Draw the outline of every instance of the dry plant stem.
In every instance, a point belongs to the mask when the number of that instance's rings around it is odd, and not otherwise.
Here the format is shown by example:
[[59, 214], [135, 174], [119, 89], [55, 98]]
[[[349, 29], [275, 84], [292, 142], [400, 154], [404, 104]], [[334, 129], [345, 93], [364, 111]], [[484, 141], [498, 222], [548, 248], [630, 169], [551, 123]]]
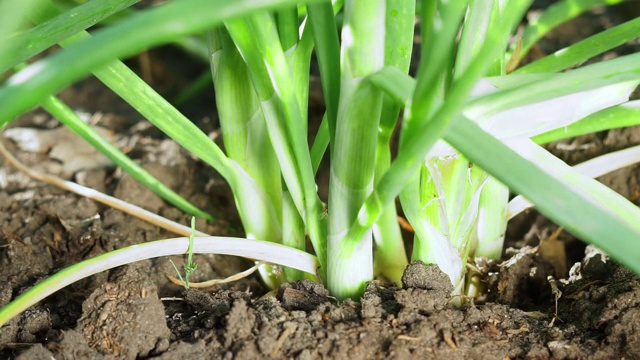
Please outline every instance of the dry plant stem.
[[[212, 237], [200, 232], [196, 232], [197, 237], [192, 239], [184, 238], [167, 239], [139, 244], [116, 250], [73, 265], [34, 286], [31, 290], [24, 293], [7, 305], [0, 308], [0, 327], [10, 319], [18, 315], [29, 307], [60, 289], [79, 280], [99, 272], [136, 261], [164, 256], [184, 254], [190, 251], [201, 253], [222, 254], [243, 257], [252, 256], [265, 262], [288, 266], [316, 276], [319, 265], [315, 257], [305, 252], [269, 242], [239, 238]], [[166, 219], [120, 200], [110, 197], [92, 189], [52, 176], [33, 171], [22, 164], [6, 149], [0, 138], [0, 154], [4, 156], [8, 163], [33, 178], [89, 198], [120, 210], [173, 232], [188, 236], [192, 235], [192, 229]], [[246, 271], [230, 278], [237, 278], [245, 276]], [[265, 263], [259, 262], [257, 268]]]
[[[187, 237], [191, 235], [191, 228], [177, 223], [134, 205], [102, 193], [93, 189], [50, 175], [37, 172], [30, 169], [14, 157], [6, 148], [0, 139], [0, 154], [2, 154], [10, 165], [32, 178], [60, 188], [91, 199], [141, 219], [173, 233]], [[195, 231], [195, 235], [200, 236], [212, 236], [199, 231]]]
[[[189, 288], [207, 288], [226, 283], [237, 281], [250, 275], [256, 271], [261, 266], [266, 264], [265, 262], [259, 261], [255, 263], [255, 265], [248, 269], [244, 271], [235, 274], [223, 279], [214, 279], [203, 282], [189, 282]], [[166, 277], [173, 283], [177, 285], [183, 286], [183, 282], [171, 275], [167, 274], [166, 273]]]
[[[177, 223], [141, 208], [126, 202], [72, 182], [63, 180], [54, 176], [40, 173], [32, 170], [20, 162], [9, 152], [0, 140], [0, 152], [5, 158], [9, 164], [32, 178], [77, 194], [99, 202], [148, 222], [164, 229], [180, 235], [187, 236], [191, 235], [192, 229], [186, 226]], [[204, 288], [219, 284], [235, 281], [250, 275], [265, 262], [258, 262], [254, 267], [224, 279], [215, 279], [200, 283], [190, 283], [190, 286], [198, 288]], [[166, 276], [175, 284], [182, 285], [181, 281], [168, 274]], [[211, 235], [195, 230], [195, 235], [200, 236], [209, 236]]]

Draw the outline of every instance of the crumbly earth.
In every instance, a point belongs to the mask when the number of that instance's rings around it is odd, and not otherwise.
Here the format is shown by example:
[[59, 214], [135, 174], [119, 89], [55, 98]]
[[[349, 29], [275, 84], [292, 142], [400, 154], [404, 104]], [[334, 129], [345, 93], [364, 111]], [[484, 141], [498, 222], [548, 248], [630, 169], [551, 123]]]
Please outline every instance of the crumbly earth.
[[[184, 290], [170, 283], [165, 275], [175, 272], [167, 257], [143, 261], [89, 277], [49, 297], [0, 328], [0, 358], [37, 359], [197, 359], [201, 358], [400, 359], [584, 359], [640, 358], [640, 279], [602, 254], [565, 233], [548, 238], [558, 228], [533, 210], [510, 222], [503, 262], [475, 261], [479, 283], [487, 289], [487, 295], [458, 308], [452, 306], [447, 278], [435, 267], [413, 262], [405, 271], [402, 288], [378, 282], [369, 283], [361, 301], [336, 302], [323, 286], [308, 281], [284, 285], [268, 294], [255, 276], [210, 290]], [[42, 279], [74, 263], [122, 247], [174, 235], [95, 202], [34, 181], [13, 170], [0, 157], [0, 307]], [[94, 122], [112, 133], [114, 141], [144, 167], [184, 197], [216, 217], [216, 222], [197, 221], [197, 229], [216, 235], [240, 235], [239, 223], [228, 188], [216, 172], [190, 156], [92, 79], [66, 90], [61, 97], [75, 108], [91, 114], [105, 112]], [[20, 150], [14, 142], [2, 141], [25, 164], [114, 195], [186, 225], [190, 217], [171, 207], [120, 170], [99, 161], [65, 163], [54, 148], [32, 152]], [[549, 145], [549, 149], [571, 163], [640, 143], [639, 128], [609, 131]], [[536, 51], [550, 53], [592, 30], [597, 31], [619, 21], [619, 13], [608, 13], [606, 17], [590, 15], [556, 31]], [[196, 69], [200, 65], [176, 67], [166, 49], [150, 53], [157, 66], [151, 73], [162, 93], [172, 95], [194, 74], [175, 75], [182, 69]], [[247, 260], [220, 256], [195, 256], [199, 268], [193, 275], [194, 282], [225, 277], [248, 268]], [[638, 204], [640, 193], [640, 169], [634, 166], [603, 177], [602, 181]], [[207, 133], [215, 132], [215, 120], [209, 112], [213, 99], [210, 93], [185, 110]], [[48, 131], [60, 125], [38, 110], [11, 124]], [[171, 257], [179, 268], [184, 262], [183, 257]], [[639, 50], [625, 48], [620, 53]]]
[[[45, 299], [0, 329], [0, 358], [74, 358], [78, 359], [187, 358], [484, 358], [637, 358], [640, 347], [640, 279], [607, 259], [605, 255], [563, 233], [556, 240], [567, 253], [559, 258], [545, 249], [552, 240], [538, 241], [548, 236], [554, 228], [545, 218], [530, 212], [510, 227], [510, 246], [500, 264], [478, 261], [475, 265], [489, 295], [459, 308], [451, 307], [447, 277], [434, 267], [415, 262], [405, 271], [402, 288], [375, 282], [369, 284], [361, 301], [337, 303], [321, 285], [310, 282], [286, 284], [273, 293], [266, 293], [254, 277], [210, 291], [194, 290], [183, 292], [164, 277], [174, 271], [168, 260], [163, 258], [136, 263], [82, 280]], [[10, 181], [0, 192], [0, 306], [48, 275], [77, 261], [140, 242], [173, 236], [152, 226], [87, 199], [27, 179], [5, 165], [1, 169]], [[237, 234], [229, 224], [238, 223], [234, 211], [219, 211], [232, 203], [227, 191], [217, 175], [162, 139], [146, 138], [135, 150], [142, 165], [171, 185], [184, 196], [218, 216], [216, 222], [198, 222], [198, 228], [214, 234]], [[85, 171], [74, 179], [95, 186], [185, 224], [189, 218], [166, 204], [118, 170], [103, 168]], [[193, 281], [225, 277], [247, 267], [246, 261], [222, 256], [195, 256], [199, 265]], [[631, 197], [639, 177], [637, 168], [623, 173], [628, 181], [612, 176], [613, 184], [627, 184], [619, 191]], [[7, 144], [26, 163], [42, 164], [50, 160], [45, 155], [22, 152]], [[548, 276], [552, 276], [562, 294], [553, 292]], [[558, 262], [567, 262], [564, 275], [558, 271]], [[181, 257], [171, 258], [179, 266], [184, 263]]]
[[[571, 280], [561, 287], [563, 294], [558, 300], [557, 313], [554, 307], [555, 296], [541, 299], [528, 310], [500, 303], [500, 299], [514, 300], [510, 296], [521, 283], [532, 281], [532, 277], [522, 277], [523, 272], [534, 273], [540, 257], [528, 249], [499, 266], [506, 269], [495, 273], [489, 302], [455, 308], [449, 304], [451, 287], [443, 286], [447, 277], [435, 267], [416, 262], [407, 267], [401, 288], [370, 282], [360, 303], [349, 301], [337, 303], [320, 284], [307, 281], [282, 285], [277, 292], [258, 297], [246, 291], [232, 290], [203, 291], [191, 289], [174, 298], [161, 301], [150, 274], [151, 261], [129, 265], [115, 271], [83, 301], [80, 317], [73, 327], [60, 318], [61, 309], [48, 302], [26, 312], [0, 331], [4, 355], [21, 359], [48, 358], [107, 358], [112, 359], [155, 358], [167, 359], [190, 358], [350, 358], [357, 359], [468, 358], [472, 359], [511, 358], [543, 359], [554, 358], [638, 358], [638, 343], [640, 279], [595, 251], [574, 267]], [[532, 297], [533, 291], [519, 293], [523, 297]]]

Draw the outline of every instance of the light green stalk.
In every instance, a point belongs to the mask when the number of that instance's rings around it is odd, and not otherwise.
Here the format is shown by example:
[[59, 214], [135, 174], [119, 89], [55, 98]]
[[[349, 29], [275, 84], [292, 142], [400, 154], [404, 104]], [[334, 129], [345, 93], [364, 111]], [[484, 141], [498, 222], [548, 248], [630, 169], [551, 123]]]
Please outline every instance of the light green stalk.
[[[282, 245], [303, 251], [305, 251], [306, 243], [304, 223], [297, 210], [290, 194], [286, 190], [283, 194], [283, 232]], [[287, 281], [293, 281], [302, 280], [304, 276], [304, 273], [296, 269], [286, 267], [284, 270], [285, 277]]]
[[[454, 294], [460, 294], [465, 290], [464, 275], [468, 256], [480, 256], [487, 253], [493, 257], [500, 256], [506, 227], [506, 210], [508, 198], [508, 189], [456, 152], [447, 155], [433, 154], [434, 158], [428, 159], [422, 171], [420, 190], [421, 197], [420, 204], [424, 220], [431, 225], [423, 227], [429, 232], [416, 232], [413, 259], [418, 259], [428, 263], [437, 263], [448, 276], [455, 287]], [[488, 32], [495, 32], [495, 22], [500, 21], [505, 4], [494, 0], [492, 4], [481, 0], [472, 0], [467, 11], [455, 61], [454, 80], [458, 80], [468, 68], [472, 60], [478, 53]], [[495, 59], [493, 67], [488, 70], [488, 76], [504, 75], [504, 57], [500, 52]], [[447, 241], [455, 251], [450, 248], [447, 254], [438, 253], [439, 248], [447, 248], [442, 244], [433, 247], [434, 238], [441, 242]], [[406, 194], [401, 198], [406, 202], [416, 201]], [[506, 48], [506, 38], [502, 38], [505, 43], [501, 47]], [[473, 254], [475, 249], [479, 250], [479, 254]]]
[[[312, 158], [318, 160], [314, 160], [314, 165], [319, 163], [322, 156], [327, 146], [334, 143], [336, 122], [340, 95], [340, 46], [334, 13], [339, 9], [326, 2], [318, 4], [308, 4], [308, 21], [313, 33], [317, 59], [321, 78], [326, 111], [312, 149]], [[313, 169], [317, 169], [316, 165]]]
[[[394, 166], [396, 181], [401, 178], [409, 180], [400, 196], [406, 214], [416, 231], [417, 241], [414, 247], [414, 257], [422, 257], [438, 264], [450, 277], [453, 284], [460, 283], [470, 245], [470, 236], [476, 223], [480, 193], [486, 175], [471, 167], [468, 162], [454, 158], [452, 164], [458, 164], [447, 169], [439, 169], [428, 161], [421, 181], [418, 175], [410, 175], [411, 163], [416, 162], [416, 155], [428, 149], [427, 137], [423, 135], [425, 131], [436, 132], [442, 131], [446, 125], [445, 114], [452, 113], [452, 106], [470, 84], [469, 80], [480, 73], [482, 67], [488, 69], [488, 64], [496, 64], [490, 60], [498, 58], [504, 50], [508, 33], [518, 19], [516, 15], [523, 12], [526, 5], [523, 1], [507, 9], [498, 7], [486, 12], [486, 3], [472, 2], [468, 12], [462, 44], [465, 48], [459, 49], [459, 57], [455, 71], [455, 76], [451, 77], [452, 58], [448, 57], [455, 42], [459, 20], [466, 8], [465, 2], [461, 1], [425, 3], [423, 9], [423, 57], [418, 76], [418, 82], [404, 124], [402, 142], [398, 158]], [[368, 199], [358, 218], [359, 222], [349, 232], [357, 233], [357, 229], [364, 230], [363, 222], [371, 213], [380, 213], [382, 204], [387, 204], [390, 198], [391, 182], [383, 177], [372, 197]], [[434, 206], [440, 203], [441, 208], [434, 208], [433, 223], [424, 219], [428, 214], [419, 215], [426, 205], [416, 203], [416, 194], [431, 193]], [[473, 39], [476, 34], [487, 32], [487, 40], [478, 43]], [[428, 127], [424, 121], [435, 113]], [[422, 144], [418, 145], [416, 134], [420, 134]], [[469, 181], [468, 190], [464, 179]], [[505, 5], [496, 1], [494, 5]]]
[[[453, 1], [449, 3], [442, 1], [423, 3], [423, 12], [421, 16], [423, 24], [422, 33], [423, 40], [422, 49], [422, 57], [418, 75], [418, 82], [404, 120], [399, 155], [407, 150], [409, 139], [417, 134], [409, 130], [418, 123], [441, 106], [443, 97], [448, 93], [453, 63], [452, 56], [460, 23], [467, 6], [467, 1]], [[453, 285], [457, 284], [463, 263], [460, 256], [453, 245], [449, 241], [449, 229], [445, 209], [440, 206], [450, 199], [444, 197], [444, 189], [436, 187], [435, 178], [430, 175], [425, 166], [429, 163], [419, 166], [422, 170], [409, 177], [408, 182], [400, 194], [400, 198], [405, 214], [415, 230], [414, 248], [412, 258], [421, 260], [427, 263], [436, 263], [450, 278]], [[443, 174], [439, 172], [438, 174], [442, 180]], [[435, 130], [435, 126], [431, 126], [431, 131]]]
[[[420, 181], [419, 202], [421, 217], [417, 220], [428, 223], [416, 229], [416, 240], [414, 246], [413, 259], [425, 262], [438, 264], [443, 271], [448, 274], [453, 285], [457, 285], [462, 278], [467, 258], [470, 248], [470, 239], [477, 224], [478, 205], [481, 193], [488, 175], [472, 164], [464, 157], [455, 153], [448, 156], [426, 160], [426, 165], [422, 172]], [[403, 197], [403, 203], [412, 202], [409, 198]], [[448, 250], [443, 252], [443, 248]]]
[[486, 257], [490, 259], [497, 260], [501, 258], [507, 223], [507, 209], [509, 198], [509, 192], [508, 188], [493, 177], [488, 177], [484, 186], [481, 192], [478, 213], [478, 224], [474, 230], [471, 241], [471, 254], [475, 257]]
[[[394, 66], [404, 73], [408, 73], [412, 55], [415, 12], [415, 0], [386, 0], [385, 32], [385, 66]], [[404, 243], [397, 219], [396, 206], [387, 206], [374, 226], [373, 231], [376, 248], [374, 256], [374, 272], [377, 277], [384, 277], [393, 281], [400, 286], [402, 274], [408, 263]], [[391, 144], [399, 113], [400, 105], [389, 96], [384, 96], [383, 101], [376, 153], [375, 183], [377, 183], [389, 167], [391, 160]]]
[[212, 66], [214, 85], [216, 89], [216, 104], [221, 125], [226, 154], [243, 167], [246, 171], [268, 195], [269, 202], [274, 209], [280, 209], [282, 192], [279, 165], [267, 133], [264, 117], [250, 79], [247, 68], [234, 45], [224, 30], [217, 30], [212, 38]]
[[[258, 191], [266, 195], [262, 198], [247, 199], [251, 193], [234, 193], [236, 204], [243, 221], [243, 225], [248, 237], [275, 242], [282, 242], [282, 191], [279, 164], [268, 135], [263, 114], [249, 76], [248, 70], [235, 46], [224, 29], [219, 29], [212, 33], [211, 42], [211, 63], [216, 94], [216, 102], [227, 156], [236, 161], [254, 181]], [[271, 266], [261, 266], [260, 272], [265, 283], [271, 288], [276, 288], [283, 279], [280, 271], [272, 271]]]
[[290, 70], [283, 52], [273, 19], [268, 13], [258, 12], [248, 18], [230, 21], [225, 24], [237, 47], [248, 67], [250, 76], [264, 114], [270, 139], [273, 144], [279, 144], [275, 148], [284, 180], [295, 204], [305, 223], [310, 238], [321, 264], [326, 264], [325, 227], [322, 220], [323, 206], [316, 192], [315, 181], [305, 133], [306, 128]]
[[[308, 106], [310, 57], [313, 48], [309, 29], [304, 29], [304, 35], [299, 40], [298, 15], [297, 7], [292, 8], [278, 11], [276, 17], [281, 44], [293, 79], [293, 85], [301, 114], [302, 125], [306, 134], [308, 128], [307, 111]], [[305, 228], [304, 221], [296, 207], [290, 192], [286, 190], [285, 183], [282, 198], [283, 234], [282, 243], [287, 246], [304, 251], [306, 247]], [[286, 281], [297, 281], [304, 279], [304, 272], [285, 266], [284, 273]]]
[[[382, 68], [384, 64], [384, 38], [385, 0], [370, 2], [346, 1], [344, 11], [345, 20], [342, 31], [341, 95], [336, 126], [335, 144], [332, 148], [331, 175], [329, 193], [329, 224], [327, 281], [330, 292], [339, 299], [357, 297], [363, 293], [366, 281], [373, 279], [372, 232], [368, 231], [362, 236], [355, 238], [343, 238], [357, 214], [358, 210], [373, 188], [377, 137], [381, 109], [382, 93], [369, 83], [363, 81], [364, 77]], [[355, 249], [346, 253], [344, 243], [351, 243]]]

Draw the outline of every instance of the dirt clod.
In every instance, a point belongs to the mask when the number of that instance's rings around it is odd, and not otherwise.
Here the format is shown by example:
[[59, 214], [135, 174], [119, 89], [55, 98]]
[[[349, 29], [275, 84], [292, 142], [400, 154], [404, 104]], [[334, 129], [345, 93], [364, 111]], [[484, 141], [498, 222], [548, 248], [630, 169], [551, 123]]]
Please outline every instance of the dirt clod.
[[281, 303], [284, 309], [289, 311], [294, 310], [299, 310], [310, 311], [316, 308], [317, 306], [330, 300], [329, 293], [323, 285], [307, 280], [293, 283], [286, 283], [280, 286], [277, 294], [277, 298]]
[[59, 342], [52, 344], [48, 344], [47, 347], [40, 344], [30, 348], [19, 356], [17, 359], [27, 360], [34, 359], [93, 359], [100, 360], [115, 359], [116, 357], [112, 355], [99, 353], [95, 348], [90, 347], [83, 335], [75, 331], [65, 331], [61, 334]]
[[144, 268], [145, 261], [127, 266], [113, 274], [109, 281], [91, 294], [83, 305], [83, 314], [78, 323], [79, 330], [88, 340], [90, 346], [105, 354], [110, 354], [124, 358], [146, 357], [155, 352], [163, 352], [168, 348], [169, 344], [168, 340], [170, 332], [166, 325], [164, 317], [164, 308], [158, 297], [155, 285], [151, 283]]
[[11, 301], [12, 293], [12, 289], [11, 285], [7, 282], [3, 281], [0, 281], [0, 306], [3, 306], [7, 304]]
[[449, 277], [444, 273], [435, 265], [426, 265], [421, 261], [413, 261], [407, 268], [402, 277], [403, 288], [417, 288], [427, 290], [432, 290], [449, 293], [453, 290]]
[[33, 342], [37, 339], [37, 335], [50, 329], [51, 323], [49, 312], [36, 308], [35, 309], [27, 310], [22, 318], [20, 325], [20, 329], [18, 333], [18, 340], [21, 342]]

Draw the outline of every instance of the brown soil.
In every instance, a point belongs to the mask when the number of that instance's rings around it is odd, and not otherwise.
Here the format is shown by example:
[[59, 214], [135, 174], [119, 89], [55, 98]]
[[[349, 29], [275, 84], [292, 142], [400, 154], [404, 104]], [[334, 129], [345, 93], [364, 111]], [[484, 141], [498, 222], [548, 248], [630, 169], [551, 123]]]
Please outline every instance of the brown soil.
[[[32, 359], [235, 358], [351, 358], [437, 358], [504, 359], [640, 358], [640, 278], [564, 232], [554, 244], [563, 257], [540, 242], [558, 228], [532, 210], [510, 223], [503, 263], [478, 263], [489, 295], [458, 309], [450, 306], [446, 277], [436, 268], [415, 262], [406, 270], [402, 288], [371, 282], [361, 302], [336, 303], [321, 285], [309, 282], [286, 284], [273, 293], [266, 293], [255, 276], [208, 291], [180, 289], [165, 278], [174, 271], [167, 258], [147, 260], [90, 277], [52, 295], [0, 329], [0, 358]], [[29, 179], [0, 161], [0, 307], [48, 275], [78, 261], [140, 242], [175, 236], [113, 209]], [[217, 217], [215, 222], [198, 221], [198, 229], [217, 235], [242, 235], [230, 191], [216, 172], [195, 159], [141, 119], [92, 78], [64, 91], [63, 98], [74, 107], [91, 113], [105, 112], [96, 124], [112, 131], [115, 141], [148, 170], [187, 199]], [[15, 155], [34, 168], [63, 176], [119, 197], [186, 225], [189, 217], [170, 206], [121, 171], [97, 160], [94, 167], [60, 160], [49, 147], [38, 153], [21, 150], [12, 142], [4, 141]], [[637, 128], [605, 132], [550, 145], [550, 149], [572, 163], [609, 151], [640, 144], [640, 132]], [[618, 13], [586, 15], [553, 33], [538, 51], [551, 52], [578, 32], [581, 38], [621, 20]], [[247, 261], [219, 256], [195, 256], [198, 266], [193, 281], [225, 277], [247, 268]], [[184, 79], [164, 63], [173, 50], [162, 49], [151, 52], [153, 81], [169, 95], [184, 84]], [[601, 180], [635, 202], [640, 188], [640, 168], [634, 167], [609, 174]], [[189, 113], [207, 133], [216, 130], [212, 112], [213, 97], [209, 91], [189, 107]], [[49, 130], [60, 125], [38, 110], [11, 124]], [[615, 50], [620, 53], [638, 52], [638, 44]], [[554, 292], [548, 276], [554, 277], [561, 293]], [[173, 259], [179, 267], [184, 261], [180, 256]], [[207, 69], [196, 62], [191, 68]]]

